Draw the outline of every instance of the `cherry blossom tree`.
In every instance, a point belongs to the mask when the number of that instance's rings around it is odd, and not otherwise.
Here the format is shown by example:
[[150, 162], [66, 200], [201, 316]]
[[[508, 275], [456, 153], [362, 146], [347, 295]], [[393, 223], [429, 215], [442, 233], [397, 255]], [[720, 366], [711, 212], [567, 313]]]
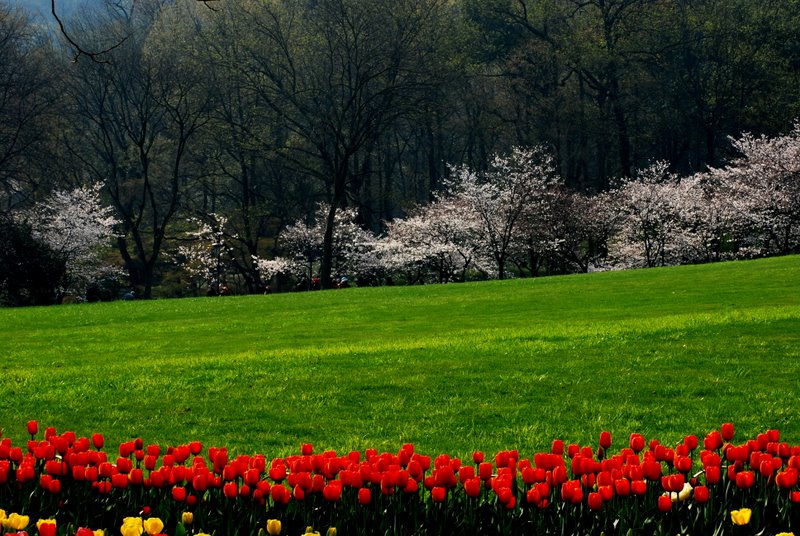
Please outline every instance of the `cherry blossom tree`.
[[494, 156], [486, 172], [477, 172], [465, 167], [453, 168], [453, 178], [447, 183], [449, 194], [466, 200], [480, 222], [484, 253], [493, 260], [498, 278], [503, 279], [507, 274], [507, 264], [515, 253], [528, 247], [525, 242], [524, 235], [530, 236], [533, 230], [530, 226], [526, 230], [524, 225], [531, 222], [537, 211], [542, 210], [545, 194], [558, 180], [552, 155], [542, 147], [537, 146], [530, 148], [514, 148], [510, 154]]
[[61, 287], [61, 294], [73, 293], [83, 295], [88, 285], [105, 277], [119, 277], [120, 269], [104, 261], [103, 255], [110, 247], [111, 240], [116, 236], [114, 229], [118, 222], [112, 207], [103, 205], [100, 198], [101, 183], [72, 189], [54, 191], [47, 200], [36, 204], [18, 215], [19, 220], [30, 226], [33, 237], [47, 245], [65, 264], [65, 274]]
[[624, 180], [618, 188], [610, 192], [612, 212], [616, 227], [609, 241], [609, 255], [611, 262], [620, 268], [661, 266], [722, 260], [730, 248], [730, 231], [734, 220], [729, 205], [729, 190], [724, 181], [705, 172], [682, 178], [669, 172], [665, 162], [659, 162], [639, 172], [637, 177]]
[[[330, 210], [326, 204], [322, 203], [318, 206], [313, 222], [309, 223], [299, 220], [282, 231], [277, 242], [285, 255], [272, 260], [254, 259], [265, 281], [279, 273], [291, 275], [310, 284], [320, 268], [323, 256], [324, 235]], [[334, 223], [332, 269], [335, 281], [341, 282], [342, 278], [353, 277], [364, 279], [373, 277], [381, 268], [376, 253], [376, 237], [356, 224], [357, 212], [353, 207], [337, 210]]]
[[178, 246], [177, 256], [178, 262], [188, 274], [190, 281], [199, 286], [206, 286], [209, 295], [219, 295], [223, 287], [227, 285], [227, 277], [229, 269], [235, 258], [235, 252], [230, 243], [230, 239], [236, 237], [230, 235], [227, 229], [228, 219], [223, 215], [212, 213], [204, 220], [192, 217], [189, 221], [197, 228], [187, 233], [188, 244]]
[[739, 256], [785, 254], [797, 252], [800, 247], [800, 121], [797, 121], [789, 134], [772, 138], [747, 134], [732, 142], [741, 156], [732, 161], [729, 167], [711, 170], [710, 175], [730, 190], [730, 203], [735, 212], [733, 230], [737, 243]]
[[668, 171], [668, 163], [658, 162], [639, 172], [636, 177], [622, 180], [620, 186], [613, 191], [614, 206], [619, 226], [609, 243], [609, 254], [616, 265], [622, 268], [663, 266], [675, 263], [674, 237], [681, 231], [681, 220], [676, 205], [676, 198], [678, 177]]
[[422, 280], [428, 272], [434, 273], [436, 282], [465, 281], [467, 271], [470, 267], [481, 269], [477, 259], [480, 249], [480, 220], [463, 197], [446, 197], [415, 208], [409, 217], [387, 223], [387, 236], [381, 251], [387, 270], [391, 272], [403, 272], [406, 279], [414, 282]]

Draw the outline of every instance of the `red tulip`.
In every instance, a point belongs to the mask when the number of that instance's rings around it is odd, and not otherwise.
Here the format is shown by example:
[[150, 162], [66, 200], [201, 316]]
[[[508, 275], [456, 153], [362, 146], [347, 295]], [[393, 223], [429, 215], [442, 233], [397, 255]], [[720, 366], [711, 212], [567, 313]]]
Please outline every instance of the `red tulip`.
[[630, 435], [629, 444], [630, 448], [636, 453], [638, 453], [644, 449], [645, 444], [645, 440], [644, 436], [638, 433], [633, 433]]
[[479, 477], [483, 480], [489, 480], [492, 476], [494, 468], [491, 462], [483, 462], [479, 464]]
[[683, 474], [679, 473], [675, 474], [668, 475], [668, 486], [667, 491], [679, 492], [683, 489], [685, 482], [685, 478]]
[[602, 431], [600, 434], [599, 443], [602, 448], [606, 450], [609, 449], [612, 443], [612, 437], [609, 431]]
[[61, 481], [57, 479], [52, 479], [48, 486], [48, 490], [51, 494], [56, 495], [60, 493], [61, 491]]
[[617, 479], [614, 483], [614, 487], [615, 491], [618, 496], [624, 497], [629, 495], [631, 491], [631, 485], [630, 481], [624, 478], [620, 478], [622, 479]]
[[651, 481], [655, 481], [660, 479], [662, 475], [662, 468], [661, 463], [655, 461], [649, 460], [645, 460], [641, 466], [643, 471], [644, 477]]
[[311, 484], [312, 482], [311, 488], [313, 492], [321, 492], [325, 486], [325, 481], [324, 477], [320, 474], [316, 474], [312, 477]]
[[706, 503], [709, 499], [709, 488], [703, 485], [694, 487], [694, 498], [696, 502], [701, 504]]
[[669, 512], [672, 508], [672, 501], [670, 497], [665, 495], [658, 496], [658, 509], [662, 512]]
[[37, 528], [39, 536], [56, 536], [57, 530], [56, 523], [40, 523]]
[[127, 474], [118, 473], [114, 473], [116, 474], [111, 475], [111, 486], [116, 489], [126, 489], [129, 481]]
[[676, 456], [673, 463], [676, 470], [682, 473], [687, 473], [691, 471], [692, 467], [692, 459], [687, 456]]
[[560, 485], [567, 481], [567, 475], [565, 466], [561, 465], [556, 467], [552, 469], [552, 483], [555, 485]]
[[35, 436], [38, 432], [38, 423], [36, 420], [32, 420], [27, 422], [27, 429], [28, 433], [32, 436]]
[[233, 499], [237, 498], [238, 494], [238, 486], [236, 482], [226, 482], [223, 487], [223, 492], [225, 497], [229, 499]]
[[129, 477], [130, 482], [135, 485], [140, 485], [143, 483], [144, 479], [143, 473], [141, 469], [136, 468], [131, 470]]
[[765, 478], [771, 477], [775, 470], [772, 463], [772, 459], [763, 459], [763, 457], [758, 465], [759, 471], [761, 475]]
[[465, 492], [468, 497], [475, 498], [479, 496], [481, 491], [482, 485], [482, 481], [478, 478], [473, 478], [464, 482], [464, 486]]
[[718, 450], [722, 446], [723, 438], [719, 431], [713, 431], [706, 435], [704, 442], [704, 449], [711, 451]]
[[116, 467], [119, 472], [125, 474], [129, 473], [132, 468], [132, 461], [128, 458], [121, 458], [123, 457], [117, 459], [116, 463]]
[[797, 485], [798, 481], [798, 474], [797, 470], [793, 468], [790, 468], [785, 471], [778, 472], [776, 476], [776, 484], [782, 489], [790, 489]]
[[445, 498], [446, 498], [447, 492], [446, 488], [438, 486], [432, 487], [431, 494], [432, 500], [439, 503], [444, 502]]
[[588, 495], [588, 505], [591, 510], [599, 510], [602, 508], [603, 500], [599, 492], [590, 492]]
[[182, 486], [176, 486], [172, 488], [171, 492], [173, 500], [180, 502], [185, 502], [187, 494], [186, 488]]
[[98, 467], [94, 466], [87, 466], [85, 470], [85, 480], [90, 482], [94, 482], [98, 480], [99, 474]]
[[197, 474], [193, 477], [192, 482], [192, 488], [196, 491], [202, 493], [207, 489], [208, 485], [208, 479], [206, 474]]
[[144, 466], [147, 470], [152, 471], [154, 470], [157, 462], [157, 458], [154, 456], [148, 455], [144, 457]]
[[341, 499], [342, 489], [341, 481], [332, 481], [325, 485], [322, 491], [323, 493], [323, 497], [328, 501], [337, 502]]
[[358, 492], [358, 500], [359, 504], [364, 505], [370, 505], [372, 498], [371, 490], [368, 488], [360, 488]]
[[303, 443], [301, 447], [301, 454], [304, 456], [308, 456], [312, 455], [313, 451], [313, 445], [310, 443]]
[[270, 490], [270, 494], [273, 500], [277, 504], [288, 504], [290, 496], [289, 492], [283, 484], [277, 484], [272, 486]]
[[631, 482], [631, 489], [635, 495], [641, 496], [645, 494], [647, 489], [647, 485], [646, 481], [642, 480], [636, 480]]
[[99, 450], [103, 448], [104, 444], [104, 437], [101, 433], [96, 433], [92, 435], [92, 443], [95, 448]]
[[737, 473], [735, 477], [735, 481], [738, 488], [743, 489], [748, 489], [754, 485], [755, 479], [754, 473], [751, 471], [742, 471]]
[[573, 497], [576, 491], [576, 490], [580, 490], [580, 485], [579, 481], [574, 480], [570, 480], [563, 483], [561, 487], [561, 497], [562, 501], [567, 502], [574, 502]]
[[499, 501], [505, 505], [509, 505], [507, 504], [514, 499], [514, 495], [512, 489], [508, 486], [501, 486], [496, 491]]
[[22, 461], [23, 457], [22, 449], [19, 447], [10, 447], [8, 453], [8, 459], [13, 462], [18, 464]]
[[696, 435], [689, 435], [684, 438], [684, 443], [690, 451], [691, 451], [695, 450], [698, 446], [699, 441]]
[[731, 441], [734, 436], [734, 425], [731, 423], [724, 423], [721, 427], [721, 432], [722, 438], [726, 441]]
[[718, 466], [708, 466], [705, 468], [706, 482], [707, 484], [711, 485], [719, 483], [721, 479], [721, 468]]
[[274, 481], [279, 482], [285, 479], [287, 475], [286, 467], [282, 462], [281, 464], [271, 467], [269, 471], [269, 478]]
[[465, 465], [460, 468], [458, 472], [459, 476], [459, 480], [462, 484], [471, 479], [475, 477], [475, 467], [470, 465]]

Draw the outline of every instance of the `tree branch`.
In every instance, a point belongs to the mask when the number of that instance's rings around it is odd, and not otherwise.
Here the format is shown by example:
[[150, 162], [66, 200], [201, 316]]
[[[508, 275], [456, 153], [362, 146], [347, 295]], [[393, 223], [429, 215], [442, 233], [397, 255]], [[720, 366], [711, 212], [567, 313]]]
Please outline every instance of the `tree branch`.
[[122, 39], [113, 45], [103, 50], [93, 52], [87, 50], [82, 47], [69, 35], [63, 22], [57, 13], [55, 0], [51, 0], [51, 12], [58, 24], [61, 33], [72, 47], [76, 50], [76, 54], [73, 59], [73, 63], [77, 62], [81, 55], [86, 56], [96, 63], [109, 63], [107, 59], [102, 59], [102, 56], [122, 45], [128, 38], [127, 36]]

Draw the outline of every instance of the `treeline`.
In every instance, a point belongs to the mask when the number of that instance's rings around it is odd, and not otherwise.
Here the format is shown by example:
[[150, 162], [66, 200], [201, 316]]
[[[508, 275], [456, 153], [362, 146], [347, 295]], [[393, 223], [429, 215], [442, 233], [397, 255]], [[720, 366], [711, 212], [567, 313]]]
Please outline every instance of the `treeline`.
[[[322, 287], [334, 286], [336, 218], [346, 209], [360, 228], [379, 234], [420, 205], [437, 200], [454, 176], [452, 165], [482, 173], [491, 171], [494, 155], [511, 154], [513, 147], [543, 147], [553, 158], [553, 171], [571, 191], [593, 198], [661, 160], [666, 172], [689, 176], [742, 155], [729, 139], [750, 132], [774, 136], [788, 131], [800, 110], [800, 7], [797, 1], [583, 0], [405, 0], [255, 1], [137, 0], [132, 6], [118, 2], [67, 27], [73, 46], [41, 36], [24, 12], [0, 1], [0, 205], [7, 216], [47, 202], [53, 193], [102, 185], [100, 196], [115, 211], [113, 249], [107, 258], [122, 265], [129, 285], [144, 297], [200, 292], [178, 267], [197, 238], [198, 221], [212, 229], [225, 219], [225, 236], [213, 241], [207, 255], [231, 258], [214, 284], [229, 283], [239, 292], [259, 292], [266, 284], [256, 261], [282, 255], [280, 233], [298, 219], [318, 225], [323, 238], [316, 267]], [[313, 219], [321, 202], [328, 210]], [[517, 273], [536, 275], [535, 267]]]
[[[590, 195], [574, 191], [557, 175], [552, 157], [544, 148], [514, 149], [511, 153], [494, 158], [487, 170], [480, 172], [464, 167], [454, 169], [450, 180], [433, 202], [418, 205], [407, 217], [388, 222], [386, 231], [376, 236], [357, 225], [355, 210], [338, 210], [333, 243], [333, 267], [340, 286], [349, 286], [352, 277], [359, 285], [441, 283], [514, 276], [529, 276], [700, 263], [788, 254], [800, 251], [800, 122], [789, 135], [773, 138], [744, 136], [733, 143], [742, 154], [730, 167], [682, 176], [669, 172], [667, 162], [659, 162], [637, 172], [634, 178], [621, 179], [611, 190]], [[280, 234], [280, 246], [287, 256], [257, 261], [264, 280], [280, 281], [280, 275], [298, 282], [297, 290], [320, 288], [313, 271], [321, 264], [326, 207], [322, 206], [313, 225], [298, 221]], [[196, 275], [211, 283], [229, 260], [226, 250], [222, 255], [194, 263]], [[192, 249], [196, 252], [209, 251], [209, 243], [223, 242], [225, 220], [216, 221], [217, 238], [209, 234]], [[200, 255], [188, 256], [200, 261]]]

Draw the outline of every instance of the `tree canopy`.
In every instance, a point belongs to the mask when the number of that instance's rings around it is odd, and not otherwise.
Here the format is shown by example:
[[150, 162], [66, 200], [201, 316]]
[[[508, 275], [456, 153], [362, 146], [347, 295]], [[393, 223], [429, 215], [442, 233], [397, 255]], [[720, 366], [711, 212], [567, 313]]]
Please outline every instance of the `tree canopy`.
[[[687, 177], [754, 160], [752, 143], [785, 135], [800, 112], [800, 3], [796, 0], [700, 0], [400, 0], [392, 3], [361, 0], [300, 1], [105, 0], [73, 18], [68, 0], [54, 2], [65, 18], [69, 38], [39, 24], [32, 6], [0, 0], [0, 53], [6, 60], [0, 70], [0, 211], [20, 214], [58, 192], [98, 184], [104, 206], [112, 207], [116, 223], [111, 242], [129, 283], [143, 297], [198, 291], [178, 268], [202, 225], [216, 229], [224, 218], [227, 275], [240, 292], [258, 292], [267, 282], [258, 262], [286, 254], [285, 229], [299, 222], [322, 233], [316, 271], [323, 287], [335, 286], [337, 271], [337, 226], [348, 220], [375, 236], [402, 232], [422, 244], [442, 231], [396, 220], [419, 221], [423, 214], [453, 213], [492, 195], [477, 190], [507, 178], [496, 158], [531, 149], [548, 161], [547, 199], [536, 206], [523, 195], [513, 225], [540, 233], [496, 243], [494, 268], [481, 273], [505, 275], [510, 257], [514, 273], [585, 270], [616, 244], [608, 241], [612, 223], [594, 215], [622, 214], [622, 197], [631, 200], [671, 182], [689, 188]], [[464, 240], [474, 229], [488, 237], [488, 217], [464, 223], [466, 235], [439, 239], [438, 276], [451, 280], [479, 257]], [[758, 188], [731, 173], [716, 172], [696, 184], [697, 192], [750, 191], [749, 210], [770, 215], [784, 209], [756, 207]], [[793, 251], [792, 230], [765, 230], [758, 221], [741, 221], [738, 228], [762, 229], [760, 251]], [[442, 193], [457, 177], [478, 176], [473, 195], [457, 202]], [[722, 258], [706, 242], [696, 259]], [[509, 203], [494, 200], [491, 217], [497, 219]], [[656, 248], [665, 260], [669, 255], [666, 242]]]

